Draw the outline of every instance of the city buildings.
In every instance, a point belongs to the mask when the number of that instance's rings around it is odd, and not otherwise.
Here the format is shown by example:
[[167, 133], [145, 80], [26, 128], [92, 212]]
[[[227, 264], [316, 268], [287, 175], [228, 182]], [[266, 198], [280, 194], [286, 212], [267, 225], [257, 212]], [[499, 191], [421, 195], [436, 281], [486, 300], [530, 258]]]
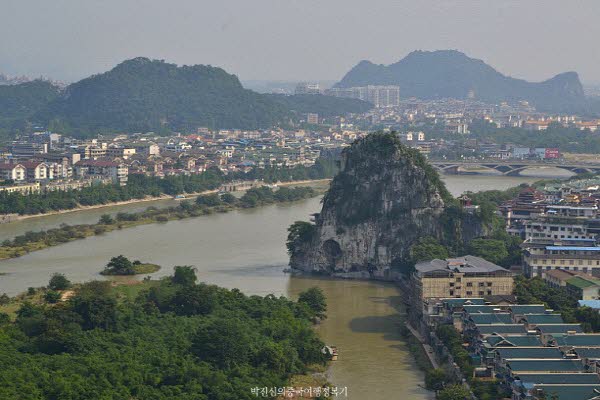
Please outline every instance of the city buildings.
[[413, 298], [415, 302], [420, 302], [416, 306], [425, 310], [430, 309], [436, 304], [439, 299], [452, 297], [462, 298], [504, 295], [511, 295], [513, 290], [513, 274], [509, 271], [480, 257], [467, 256], [443, 260], [437, 259], [417, 263], [411, 278], [411, 285], [413, 292]]

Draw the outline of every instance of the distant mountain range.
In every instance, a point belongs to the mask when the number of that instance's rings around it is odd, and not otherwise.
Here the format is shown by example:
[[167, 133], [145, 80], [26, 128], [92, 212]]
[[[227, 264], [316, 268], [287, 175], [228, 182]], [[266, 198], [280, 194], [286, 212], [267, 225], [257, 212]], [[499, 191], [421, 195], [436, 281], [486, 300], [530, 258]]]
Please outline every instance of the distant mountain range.
[[465, 99], [471, 97], [485, 102], [494, 103], [505, 101], [512, 102], [527, 100], [539, 110], [555, 112], [588, 112], [589, 108], [577, 72], [565, 72], [543, 82], [535, 83], [506, 76], [480, 60], [471, 58], [461, 52], [453, 50], [442, 50], [438, 51], [414, 51], [396, 63], [388, 65], [377, 65], [369, 61], [362, 61], [349, 71], [335, 87], [350, 87], [370, 85], [399, 85], [401, 98], [414, 97], [424, 99], [447, 98]]
[[365, 111], [372, 107], [369, 103], [345, 99], [335, 99], [324, 96], [314, 96], [308, 99], [303, 96], [280, 96], [261, 94], [243, 88], [237, 77], [219, 68], [204, 65], [182, 66], [145, 58], [136, 58], [123, 62], [107, 72], [89, 77], [60, 90], [47, 82], [37, 81], [12, 86], [0, 87], [0, 105], [7, 103], [12, 106], [0, 111], [0, 124], [10, 122], [9, 129], [27, 121], [44, 125], [49, 124], [57, 130], [82, 136], [106, 132], [127, 132], [171, 130], [193, 130], [198, 127], [254, 129], [288, 125], [298, 119], [299, 113], [315, 112], [324, 116]]

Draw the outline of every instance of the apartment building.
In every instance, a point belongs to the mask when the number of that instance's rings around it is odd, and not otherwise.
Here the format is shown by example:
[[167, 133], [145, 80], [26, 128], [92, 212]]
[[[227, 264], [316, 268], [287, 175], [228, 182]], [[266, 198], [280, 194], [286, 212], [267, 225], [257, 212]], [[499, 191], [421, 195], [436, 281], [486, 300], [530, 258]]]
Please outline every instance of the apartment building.
[[467, 256], [443, 260], [437, 259], [417, 263], [411, 279], [414, 292], [414, 300], [421, 302], [424, 310], [433, 306], [438, 299], [449, 298], [467, 298], [476, 296], [509, 295], [513, 292], [513, 274], [509, 271], [480, 257]]
[[0, 179], [7, 180], [11, 180], [17, 182], [25, 181], [27, 172], [26, 168], [20, 164], [4, 163], [0, 163]]
[[128, 168], [126, 164], [111, 161], [89, 160], [82, 160], [75, 164], [75, 173], [78, 177], [86, 179], [91, 179], [95, 178], [104, 179], [110, 178], [113, 182], [125, 185], [128, 178]]
[[544, 240], [532, 241], [526, 241], [522, 244], [523, 250], [523, 263], [525, 276], [532, 277], [538, 276], [543, 278], [547, 271], [559, 269], [567, 271], [572, 271], [581, 272], [595, 276], [600, 276], [600, 247], [597, 246], [595, 239], [587, 239], [574, 239], [559, 241]]

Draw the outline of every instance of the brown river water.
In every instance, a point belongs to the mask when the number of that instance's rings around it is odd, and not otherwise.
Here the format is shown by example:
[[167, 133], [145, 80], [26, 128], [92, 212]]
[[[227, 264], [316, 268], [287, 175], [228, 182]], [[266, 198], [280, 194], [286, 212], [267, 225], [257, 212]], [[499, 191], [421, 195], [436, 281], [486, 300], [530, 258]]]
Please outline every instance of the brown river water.
[[[247, 294], [297, 296], [299, 292], [314, 285], [324, 289], [328, 302], [328, 319], [317, 328], [324, 342], [339, 347], [339, 361], [333, 362], [328, 372], [331, 384], [347, 388], [348, 398], [357, 400], [432, 399], [434, 394], [422, 389], [423, 375], [416, 366], [399, 333], [403, 313], [398, 289], [394, 285], [373, 282], [293, 277], [283, 272], [288, 260], [285, 247], [286, 228], [296, 220], [308, 220], [310, 214], [320, 210], [320, 199], [315, 198], [288, 204], [271, 206], [136, 227], [92, 237], [37, 251], [16, 259], [0, 261], [0, 293], [17, 294], [32, 286], [44, 286], [53, 273], [61, 272], [74, 282], [102, 278], [98, 273], [112, 256], [123, 254], [130, 258], [159, 264], [164, 268], [151, 276], [158, 277], [170, 274], [174, 265], [195, 265], [200, 280], [228, 288], [238, 288]], [[154, 201], [29, 219], [0, 226], [0, 239], [10, 238], [29, 230], [46, 229], [64, 223], [72, 224], [96, 222], [101, 214], [138, 211], [150, 206], [163, 207], [177, 203], [173, 200]], [[537, 178], [462, 175], [443, 177], [449, 189], [455, 196], [467, 190], [472, 191], [507, 188], [525, 182], [534, 182]]]

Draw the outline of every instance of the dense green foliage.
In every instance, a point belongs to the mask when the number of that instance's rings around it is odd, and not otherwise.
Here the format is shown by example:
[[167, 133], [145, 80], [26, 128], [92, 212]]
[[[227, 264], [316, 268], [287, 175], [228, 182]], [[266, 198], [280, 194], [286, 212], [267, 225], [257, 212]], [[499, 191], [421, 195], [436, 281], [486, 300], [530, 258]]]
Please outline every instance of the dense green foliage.
[[420, 238], [416, 243], [411, 246], [411, 258], [414, 263], [422, 261], [437, 259], [445, 259], [449, 257], [448, 249], [437, 241], [435, 238], [429, 237]]
[[0, 128], [10, 129], [3, 131], [7, 136], [17, 128], [22, 129], [29, 122], [37, 122], [61, 132], [81, 136], [92, 136], [99, 133], [153, 131], [161, 133], [184, 130], [194, 130], [201, 125], [212, 129], [231, 128], [249, 129], [268, 128], [280, 125], [288, 126], [293, 119], [307, 112], [314, 112], [324, 116], [343, 115], [349, 112], [364, 112], [372, 106], [363, 101], [323, 96], [281, 96], [261, 94], [243, 88], [237, 77], [220, 68], [202, 65], [179, 66], [161, 61], [140, 57], [125, 61], [105, 73], [92, 76], [72, 84], [62, 93], [48, 82], [36, 81], [15, 85], [0, 85]]
[[405, 98], [414, 97], [426, 99], [439, 98], [451, 98], [466, 99], [472, 92], [476, 99], [495, 104], [502, 101], [516, 102], [527, 99], [540, 110], [563, 112], [578, 112], [587, 110], [583, 89], [576, 73], [572, 72], [561, 74], [543, 82], [533, 83], [505, 76], [480, 60], [473, 59], [460, 52], [453, 50], [442, 50], [438, 51], [414, 51], [398, 62], [387, 66], [374, 64], [368, 61], [362, 61], [344, 76], [337, 86], [344, 87], [375, 85], [400, 85], [400, 95]]
[[287, 249], [289, 254], [291, 255], [304, 244], [308, 243], [312, 238], [316, 230], [316, 226], [311, 223], [303, 221], [295, 221], [288, 229], [288, 234], [286, 244]]
[[516, 276], [514, 294], [517, 296], [518, 304], [538, 304], [543, 303], [549, 308], [561, 313], [563, 320], [567, 323], [580, 323], [586, 332], [600, 332], [600, 314], [595, 310], [589, 307], [578, 307], [577, 298], [571, 294], [564, 288], [554, 288], [549, 286], [539, 277], [528, 279], [522, 276]]
[[438, 393], [437, 398], [439, 400], [468, 400], [472, 397], [468, 389], [462, 385], [458, 385], [453, 385], [449, 386]]
[[43, 305], [23, 304], [17, 314], [16, 322], [0, 326], [0, 355], [2, 362], [0, 373], [0, 398], [9, 400], [88, 399], [250, 399], [256, 397], [250, 392], [252, 387], [285, 387], [291, 375], [305, 373], [309, 364], [324, 363], [325, 359], [320, 350], [323, 345], [313, 330], [305, 306], [285, 298], [246, 296], [237, 290], [228, 290], [204, 284], [182, 284], [169, 277], [159, 281], [148, 282], [135, 300], [118, 297], [108, 282], [92, 282], [82, 285], [68, 301]]
[[274, 94], [268, 96], [275, 101], [283, 105], [288, 109], [300, 115], [308, 113], [317, 113], [321, 117], [343, 116], [348, 113], [364, 113], [373, 107], [373, 105], [362, 100], [346, 98], [339, 98], [331, 96], [307, 94], [303, 95], [293, 95], [289, 96], [285, 95]]
[[[49, 102], [55, 99], [59, 94], [59, 89], [46, 81], [38, 80], [14, 85], [0, 85], [0, 129], [7, 129], [7, 134], [4, 138], [9, 139], [8, 130], [21, 130], [25, 128], [27, 122], [36, 122], [30, 118]], [[0, 136], [0, 141], [4, 137]]]
[[54, 290], [57, 291], [61, 290], [65, 290], [71, 287], [71, 283], [66, 277], [64, 274], [56, 273], [52, 275], [48, 285], [48, 289]]
[[322, 290], [318, 287], [314, 287], [307, 290], [300, 294], [298, 299], [298, 303], [306, 306], [310, 312], [312, 316], [322, 319], [326, 318], [326, 314], [327, 308], [326, 298]]
[[106, 275], [134, 275], [135, 271], [132, 262], [126, 257], [122, 255], [118, 255], [120, 256], [113, 257], [108, 263], [102, 273]]
[[462, 345], [463, 341], [459, 332], [451, 325], [439, 325], [436, 330], [436, 334], [450, 352], [455, 362], [461, 369], [465, 376], [472, 376], [473, 367], [470, 362], [470, 358], [469, 354]]
[[291, 168], [268, 168], [262, 169], [256, 168], [247, 173], [230, 174], [225, 175], [217, 168], [211, 168], [204, 173], [192, 175], [169, 176], [162, 178], [139, 175], [130, 175], [127, 186], [122, 186], [114, 184], [99, 184], [77, 190], [59, 191], [31, 194], [0, 192], [0, 214], [35, 214], [76, 208], [80, 205], [87, 206], [136, 199], [141, 199], [147, 196], [174, 195], [185, 193], [195, 193], [219, 188], [223, 183], [238, 180], [262, 180], [268, 183], [329, 178], [333, 176], [337, 169], [334, 160], [319, 158], [314, 165], [309, 167], [299, 166]]
[[251, 129], [272, 127], [289, 119], [290, 113], [284, 106], [265, 96], [243, 88], [236, 76], [229, 74], [220, 68], [200, 65], [182, 66], [140, 57], [123, 62], [107, 72], [89, 77], [69, 86], [64, 95], [52, 102], [36, 116], [46, 122], [57, 119], [62, 123], [63, 131], [67, 132], [95, 134], [105, 132], [124, 131], [135, 132], [139, 131], [192, 130], [202, 125], [213, 129], [226, 128], [240, 128]]

